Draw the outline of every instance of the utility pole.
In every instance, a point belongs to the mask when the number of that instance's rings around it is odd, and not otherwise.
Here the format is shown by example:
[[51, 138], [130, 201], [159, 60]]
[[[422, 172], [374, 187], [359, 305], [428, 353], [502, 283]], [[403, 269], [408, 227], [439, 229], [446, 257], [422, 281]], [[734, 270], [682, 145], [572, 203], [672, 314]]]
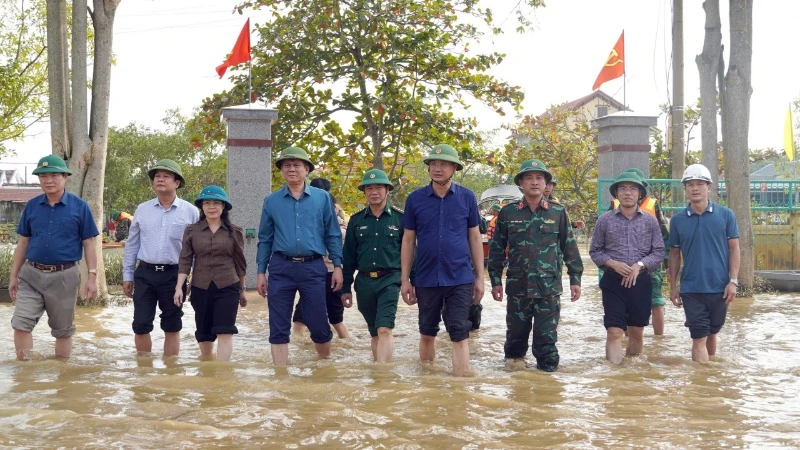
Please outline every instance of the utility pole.
[[670, 151], [672, 162], [672, 179], [681, 179], [685, 166], [684, 118], [684, 66], [683, 43], [683, 0], [673, 0], [672, 42], [673, 66], [673, 95], [671, 113], [671, 131], [672, 137]]

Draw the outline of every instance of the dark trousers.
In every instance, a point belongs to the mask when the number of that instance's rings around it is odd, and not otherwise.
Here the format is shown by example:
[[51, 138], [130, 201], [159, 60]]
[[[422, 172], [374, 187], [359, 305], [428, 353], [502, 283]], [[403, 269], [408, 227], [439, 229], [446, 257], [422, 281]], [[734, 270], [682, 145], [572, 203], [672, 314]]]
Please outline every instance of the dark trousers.
[[289, 261], [275, 254], [270, 260], [269, 267], [268, 300], [270, 334], [269, 339], [270, 344], [288, 344], [291, 326], [292, 310], [296, 293], [300, 292], [300, 304], [305, 325], [309, 328], [311, 338], [313, 342], [320, 344], [329, 342], [333, 337], [328, 321], [325, 303], [325, 292], [324, 283], [327, 272], [327, 268], [321, 258], [313, 261], [302, 263], [297, 263]]
[[[325, 281], [325, 294], [327, 315], [330, 324], [334, 325], [343, 322], [344, 307], [341, 301], [342, 290], [337, 291], [333, 291], [331, 287], [332, 279], [332, 272], [328, 272]], [[301, 305], [299, 301], [295, 308], [292, 320], [294, 322], [304, 323]]]
[[[182, 328], [182, 319], [183, 313], [182, 308], [175, 305], [173, 300], [178, 274], [178, 266], [175, 265], [162, 271], [140, 265], [134, 272], [134, 292], [133, 296], [134, 312], [132, 327], [135, 334], [149, 334], [153, 329], [156, 307], [160, 309], [161, 329], [165, 332], [179, 332]], [[183, 284], [184, 297], [187, 290], [186, 283]]]

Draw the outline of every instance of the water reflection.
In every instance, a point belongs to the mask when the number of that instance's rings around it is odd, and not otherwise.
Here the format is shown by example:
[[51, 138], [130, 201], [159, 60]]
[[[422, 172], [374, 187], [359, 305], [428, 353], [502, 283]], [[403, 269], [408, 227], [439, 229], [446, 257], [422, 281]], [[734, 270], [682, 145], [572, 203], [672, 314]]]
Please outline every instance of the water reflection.
[[[132, 306], [78, 310], [74, 355], [67, 363], [50, 358], [53, 342], [45, 325], [35, 330], [35, 352], [45, 356], [26, 363], [15, 362], [10, 328], [0, 345], [0, 447], [176, 448], [221, 446], [461, 448], [527, 448], [531, 447], [604, 448], [614, 446], [660, 448], [796, 446], [800, 439], [800, 408], [796, 400], [800, 387], [800, 332], [795, 319], [800, 313], [800, 295], [771, 295], [734, 303], [720, 341], [719, 356], [707, 365], [692, 364], [682, 311], [667, 308], [667, 336], [656, 338], [646, 331], [644, 353], [615, 368], [604, 361], [603, 313], [595, 276], [588, 275], [584, 283], [584, 298], [576, 303], [564, 302], [559, 333], [560, 369], [549, 375], [522, 364], [503, 362], [504, 307], [486, 297], [482, 328], [470, 338], [473, 377], [450, 377], [450, 344], [439, 338], [436, 361], [422, 365], [417, 358], [416, 308], [400, 306], [397, 320], [395, 361], [388, 365], [372, 365], [368, 333], [356, 309], [346, 311], [345, 319], [353, 334], [352, 340], [335, 342], [331, 361], [318, 361], [309, 338], [293, 339], [291, 366], [277, 369], [269, 364], [266, 304], [255, 296], [240, 314], [240, 335], [235, 337], [232, 362], [200, 361], [191, 325], [182, 332], [182, 356], [165, 360], [159, 355], [135, 356], [130, 326]], [[13, 308], [1, 305], [0, 321], [8, 325]], [[159, 333], [154, 333], [154, 348], [161, 348]], [[193, 324], [192, 310], [187, 309], [187, 324]]]

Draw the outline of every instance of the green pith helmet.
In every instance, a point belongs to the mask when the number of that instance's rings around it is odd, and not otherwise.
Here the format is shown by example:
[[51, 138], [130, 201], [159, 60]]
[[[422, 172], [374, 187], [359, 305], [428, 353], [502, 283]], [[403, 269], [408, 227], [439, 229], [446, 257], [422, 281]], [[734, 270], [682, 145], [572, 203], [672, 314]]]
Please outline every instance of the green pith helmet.
[[545, 175], [546, 181], [548, 183], [552, 181], [552, 175], [547, 169], [545, 165], [540, 161], [535, 159], [531, 159], [523, 162], [518, 173], [514, 176], [514, 183], [519, 186], [520, 184], [519, 180], [521, 176], [528, 172], [541, 172]]
[[185, 181], [182, 175], [182, 172], [179, 164], [172, 160], [166, 159], [161, 160], [157, 161], [155, 165], [148, 172], [149, 178], [153, 181], [156, 173], [158, 170], [162, 170], [167, 171], [173, 173], [180, 182], [179, 189], [185, 185]]
[[447, 144], [439, 144], [432, 148], [428, 156], [422, 161], [427, 165], [429, 165], [431, 161], [438, 160], [452, 162], [456, 164], [458, 172], [463, 169], [463, 165], [459, 158], [457, 151], [451, 146]]
[[495, 203], [491, 205], [491, 210], [496, 211], [501, 211], [502, 207], [499, 203]]
[[121, 213], [119, 213], [121, 212], [116, 210], [112, 212], [110, 216], [111, 220], [115, 221], [119, 218]]
[[209, 185], [204, 188], [194, 202], [195, 206], [202, 209], [202, 204], [204, 200], [216, 200], [225, 203], [225, 210], [232, 210], [232, 205], [225, 190], [218, 186], [214, 185]]
[[37, 167], [32, 171], [32, 175], [36, 175], [48, 173], [65, 173], [70, 176], [72, 173], [68, 168], [66, 162], [59, 156], [51, 154], [41, 158], [37, 164]]
[[554, 187], [557, 186], [558, 182], [556, 178], [552, 178], [547, 184], [552, 184]]
[[275, 161], [275, 165], [280, 169], [281, 165], [284, 160], [293, 159], [297, 159], [305, 162], [310, 165], [309, 173], [313, 171], [315, 167], [313, 163], [310, 159], [306, 151], [301, 148], [297, 147], [288, 147], [283, 150]]
[[390, 192], [394, 188], [387, 175], [383, 170], [377, 169], [369, 169], [364, 175], [361, 182], [358, 187], [359, 190], [364, 191], [366, 186], [371, 185], [379, 184], [386, 185]]
[[623, 183], [631, 183], [637, 185], [640, 189], [640, 199], [646, 195], [646, 188], [641, 179], [636, 173], [632, 172], [624, 171], [617, 176], [614, 182], [610, 185], [609, 190], [611, 194], [614, 198], [618, 198], [616, 192], [618, 184]]
[[644, 173], [641, 169], [637, 168], [630, 168], [624, 171], [625, 172], [630, 172], [636, 174], [641, 180], [643, 185], [646, 187], [648, 186], [648, 183], [645, 181], [646, 177]]

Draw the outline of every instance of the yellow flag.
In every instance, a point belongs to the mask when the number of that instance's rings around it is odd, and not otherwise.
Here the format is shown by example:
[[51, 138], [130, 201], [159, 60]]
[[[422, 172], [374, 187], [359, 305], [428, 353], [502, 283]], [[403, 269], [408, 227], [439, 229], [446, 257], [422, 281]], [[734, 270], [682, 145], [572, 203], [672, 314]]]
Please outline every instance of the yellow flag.
[[785, 134], [784, 139], [785, 151], [787, 156], [790, 161], [793, 161], [795, 153], [793, 131], [793, 127], [791, 113], [791, 106], [790, 104], [787, 114], [785, 125]]

